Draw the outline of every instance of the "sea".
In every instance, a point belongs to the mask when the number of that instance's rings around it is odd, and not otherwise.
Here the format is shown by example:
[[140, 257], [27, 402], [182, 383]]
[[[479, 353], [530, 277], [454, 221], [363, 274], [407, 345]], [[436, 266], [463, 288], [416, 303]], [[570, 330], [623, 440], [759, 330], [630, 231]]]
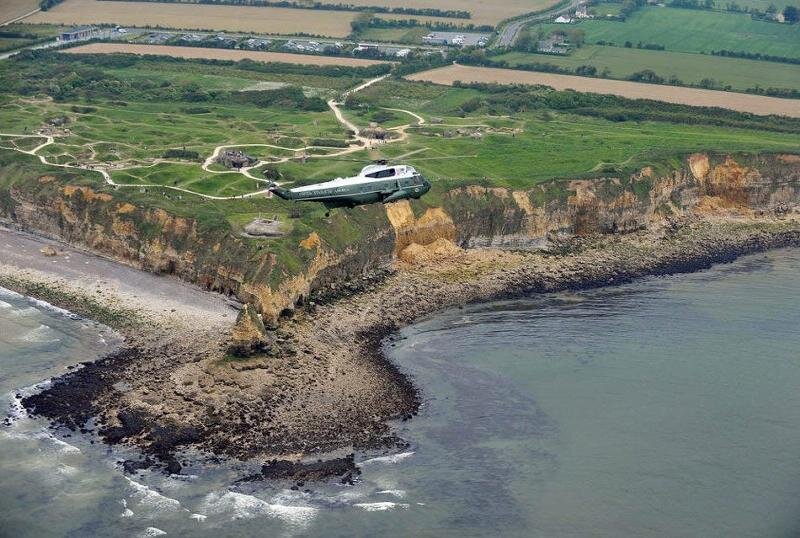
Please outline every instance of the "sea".
[[307, 484], [295, 491], [288, 482], [237, 483], [249, 465], [233, 462], [189, 464], [185, 475], [168, 477], [154, 470], [128, 475], [118, 467], [127, 449], [105, 446], [92, 436], [49, 429], [44, 421], [27, 416], [18, 400], [46, 385], [49, 378], [110, 351], [120, 340], [110, 329], [23, 296], [0, 289], [0, 404], [5, 422], [0, 425], [0, 537], [164, 536], [223, 537], [359, 536], [664, 537], [792, 537], [800, 532], [800, 249], [789, 249], [754, 255], [695, 274], [646, 279], [623, 286], [539, 296], [454, 309], [420, 321], [384, 343], [388, 356], [415, 381], [424, 402], [417, 418], [394, 425], [410, 447], [388, 455], [358, 455], [362, 476], [356, 484]]

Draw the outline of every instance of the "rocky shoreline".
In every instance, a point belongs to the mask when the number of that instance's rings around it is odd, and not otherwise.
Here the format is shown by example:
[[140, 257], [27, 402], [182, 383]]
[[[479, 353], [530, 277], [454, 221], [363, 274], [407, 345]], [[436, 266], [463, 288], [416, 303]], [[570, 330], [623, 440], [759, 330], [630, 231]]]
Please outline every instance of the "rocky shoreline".
[[[30, 412], [49, 418], [57, 425], [88, 433], [89, 419], [96, 419], [98, 435], [107, 443], [135, 445], [143, 451], [141, 461], [124, 462], [127, 471], [158, 464], [171, 473], [181, 472], [181, 450], [191, 448], [216, 456], [258, 461], [265, 464], [257, 478], [315, 480], [330, 476], [352, 481], [358, 473], [353, 451], [389, 452], [407, 445], [393, 434], [389, 420], [410, 418], [417, 412], [422, 398], [409, 379], [383, 355], [383, 342], [400, 328], [437, 311], [473, 303], [530, 295], [621, 284], [647, 276], [694, 272], [748, 254], [781, 247], [800, 246], [800, 222], [793, 218], [719, 218], [712, 219], [688, 218], [630, 234], [562, 238], [552, 237], [548, 251], [459, 250], [417, 266], [399, 263], [398, 270], [381, 274], [379, 279], [341, 287], [350, 293], [316, 294], [315, 301], [278, 325], [269, 352], [244, 359], [225, 355], [228, 334], [191, 324], [177, 328], [147, 315], [135, 324], [115, 326], [126, 338], [125, 347], [110, 356], [71, 371], [55, 380], [50, 388], [23, 401]], [[0, 284], [22, 293], [41, 294], [42, 275], [17, 276], [0, 272]], [[54, 295], [43, 298], [89, 317], [93, 313]]]

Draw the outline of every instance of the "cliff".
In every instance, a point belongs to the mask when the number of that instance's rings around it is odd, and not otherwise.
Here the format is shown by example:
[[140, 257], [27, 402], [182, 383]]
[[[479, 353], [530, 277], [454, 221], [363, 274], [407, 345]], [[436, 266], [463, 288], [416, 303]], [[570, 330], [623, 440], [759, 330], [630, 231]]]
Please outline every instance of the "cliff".
[[299, 223], [294, 232], [281, 239], [257, 240], [241, 238], [227, 222], [196, 218], [190, 212], [153, 207], [128, 192], [112, 190], [80, 178], [43, 174], [0, 187], [0, 215], [25, 228], [81, 246], [151, 272], [169, 274], [237, 298], [256, 307], [267, 326], [275, 327], [280, 317], [289, 315], [315, 291], [332, 289], [398, 259], [410, 263], [422, 263], [457, 252], [460, 248], [495, 247], [526, 249], [542, 245], [550, 235], [579, 235], [633, 232], [670, 218], [694, 215], [746, 216], [761, 213], [780, 214], [796, 208], [800, 199], [800, 155], [717, 155], [695, 154], [669, 166], [648, 167], [626, 178], [560, 180], [536, 185], [527, 191], [471, 185], [446, 189], [439, 186], [422, 200], [338, 211], [329, 222]]

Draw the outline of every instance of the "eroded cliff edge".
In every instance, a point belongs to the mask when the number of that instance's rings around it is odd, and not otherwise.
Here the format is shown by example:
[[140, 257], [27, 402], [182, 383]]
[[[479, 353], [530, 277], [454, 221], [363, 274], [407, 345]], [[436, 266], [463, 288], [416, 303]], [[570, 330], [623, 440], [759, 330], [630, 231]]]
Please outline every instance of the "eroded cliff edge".
[[[52, 404], [78, 396], [71, 390], [99, 377], [103, 379], [85, 413], [99, 415], [106, 440], [134, 443], [159, 456], [167, 456], [178, 447], [190, 446], [242, 458], [302, 457], [344, 447], [371, 448], [396, 444], [385, 420], [413, 414], [419, 402], [411, 384], [379, 355], [380, 339], [419, 316], [453, 305], [535, 291], [549, 291], [622, 282], [639, 276], [693, 270], [755, 250], [797, 244], [800, 233], [796, 215], [800, 198], [800, 157], [793, 155], [742, 156], [694, 154], [671, 167], [647, 168], [625, 179], [555, 181], [526, 191], [470, 186], [436, 190], [423, 201], [355, 209], [351, 217], [363, 231], [348, 243], [322, 229], [295, 239], [300, 267], [281, 268], [282, 258], [226, 231], [202, 229], [190, 218], [173, 216], [162, 209], [142, 209], [85, 185], [54, 185], [45, 177], [37, 178], [48, 194], [17, 186], [1, 198], [4, 216], [25, 227], [86, 246], [147, 270], [171, 273], [210, 289], [233, 294], [251, 306], [237, 332], [260, 333], [259, 321], [274, 329], [256, 355], [246, 359], [224, 355], [225, 344], [202, 346], [202, 353], [190, 344], [137, 347], [73, 374], [37, 403], [44, 415]], [[376, 283], [365, 276], [386, 265], [401, 269]], [[523, 250], [548, 245], [548, 250]]]
[[[84, 247], [150, 272], [171, 274], [209, 290], [237, 297], [255, 306], [268, 326], [275, 326], [281, 314], [289, 314], [315, 290], [326, 289], [390, 264], [412, 245], [408, 258], [418, 246], [452, 243], [461, 248], [488, 247], [523, 249], [543, 245], [549, 234], [576, 235], [632, 232], [674, 218], [689, 215], [714, 215], [777, 214], [789, 212], [799, 198], [800, 155], [740, 156], [695, 154], [672, 166], [648, 167], [627, 178], [606, 178], [542, 183], [527, 191], [477, 186], [439, 186], [422, 201], [358, 208], [339, 218], [347, 222], [320, 223], [319, 229], [293, 240], [291, 260], [274, 252], [269, 240], [244, 239], [224, 224], [215, 226], [159, 208], [138, 207], [119, 191], [87, 184], [72, 184], [44, 175], [0, 193], [0, 215], [26, 229]], [[345, 227], [358, 227], [359, 234], [349, 234]]]

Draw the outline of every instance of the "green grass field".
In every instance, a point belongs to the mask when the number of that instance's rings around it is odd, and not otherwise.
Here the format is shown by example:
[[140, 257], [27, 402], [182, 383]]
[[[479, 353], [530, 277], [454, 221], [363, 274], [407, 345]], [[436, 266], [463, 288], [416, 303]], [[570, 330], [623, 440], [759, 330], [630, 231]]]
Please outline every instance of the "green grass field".
[[282, 73], [271, 73], [267, 75], [254, 71], [243, 70], [234, 66], [199, 64], [192, 64], [191, 72], [187, 72], [186, 65], [179, 62], [167, 62], [156, 60], [144, 60], [129, 68], [117, 68], [113, 70], [114, 74], [133, 80], [150, 80], [158, 84], [166, 81], [177, 83], [184, 81], [198, 82], [206, 90], [226, 90], [259, 89], [259, 83], [263, 86], [270, 86], [266, 83], [280, 83], [300, 86], [319, 92], [321, 96], [330, 97], [359, 83], [361, 79], [354, 77], [333, 77], [318, 75], [302, 75]]
[[[771, 5], [782, 11], [785, 6], [790, 5], [798, 5], [792, 0], [735, 0], [731, 3], [736, 3], [742, 11], [747, 8], [752, 9], [756, 9], [760, 11], [766, 11]], [[720, 9], [725, 8], [730, 1], [726, 0], [717, 3]]]
[[[379, 146], [371, 152], [365, 151], [349, 155], [353, 159], [393, 158], [409, 154], [401, 160], [414, 166], [435, 182], [456, 183], [472, 183], [485, 178], [494, 185], [524, 188], [555, 178], [574, 178], [598, 175], [610, 167], [631, 170], [662, 161], [676, 154], [698, 151], [794, 151], [798, 146], [798, 135], [759, 132], [718, 127], [673, 125], [654, 122], [620, 123], [565, 114], [547, 114], [527, 113], [501, 122], [500, 126], [513, 126], [522, 131], [515, 133], [495, 133], [487, 129], [495, 118], [477, 116], [468, 118], [442, 117], [443, 125], [427, 125], [417, 131], [413, 130], [406, 143]], [[338, 161], [310, 160], [305, 165], [295, 162], [278, 165], [277, 169], [302, 183], [349, 175], [359, 169], [362, 164]], [[458, 124], [467, 124], [462, 135], [453, 134]], [[471, 137], [472, 132], [482, 132], [481, 138]]]
[[25, 46], [31, 43], [31, 40], [15, 38], [0, 38], [0, 52], [4, 52], [20, 48]]
[[591, 6], [590, 11], [591, 14], [598, 18], [603, 18], [609, 16], [619, 16], [621, 12], [622, 4], [620, 3], [599, 3]]
[[[796, 58], [800, 58], [800, 24], [792, 25], [753, 20], [746, 14], [657, 7], [646, 7], [635, 12], [624, 22], [601, 20], [587, 20], [571, 26], [585, 31], [586, 43], [612, 42], [620, 46], [629, 40], [635, 47], [638, 42], [662, 45], [669, 51], [709, 53], [713, 50], [729, 50]], [[548, 29], [564, 29], [564, 25], [544, 25]]]
[[430, 30], [424, 27], [414, 27], [412, 28], [367, 28], [358, 34], [359, 40], [366, 41], [379, 41], [409, 44], [422, 44], [422, 37], [428, 34]]
[[35, 24], [13, 23], [0, 28], [0, 52], [5, 52], [17, 49], [56, 37], [63, 28], [59, 26], [46, 24]]
[[686, 84], [698, 84], [701, 80], [709, 78], [719, 82], [719, 86], [724, 87], [729, 85], [735, 90], [743, 90], [757, 86], [796, 89], [800, 89], [800, 65], [789, 64], [687, 53], [592, 45], [585, 45], [568, 56], [558, 56], [516, 52], [508, 53], [492, 58], [496, 60], [504, 60], [514, 67], [535, 63], [549, 63], [573, 70], [582, 65], [590, 65], [596, 67], [599, 74], [607, 69], [609, 78], [626, 79], [633, 73], [648, 69], [665, 78], [675, 76]]

